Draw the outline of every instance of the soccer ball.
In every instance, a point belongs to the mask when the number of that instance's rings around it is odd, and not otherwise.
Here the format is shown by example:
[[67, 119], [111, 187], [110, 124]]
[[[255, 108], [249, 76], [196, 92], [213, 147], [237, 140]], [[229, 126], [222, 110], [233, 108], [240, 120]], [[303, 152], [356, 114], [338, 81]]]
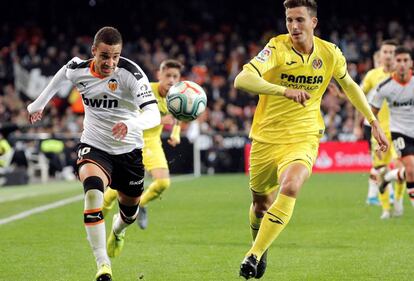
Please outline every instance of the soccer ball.
[[204, 112], [206, 107], [207, 101], [207, 97], [204, 90], [199, 85], [194, 82], [190, 81], [181, 81], [172, 86], [169, 91], [166, 97], [168, 110], [175, 118], [181, 121], [191, 121], [196, 119], [200, 114]]

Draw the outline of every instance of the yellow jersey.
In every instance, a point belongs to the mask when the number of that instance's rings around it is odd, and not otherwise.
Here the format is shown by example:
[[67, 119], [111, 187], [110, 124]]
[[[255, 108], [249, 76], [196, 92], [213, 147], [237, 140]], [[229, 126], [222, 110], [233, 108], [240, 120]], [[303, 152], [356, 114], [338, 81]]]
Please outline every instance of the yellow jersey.
[[284, 34], [271, 39], [262, 51], [248, 63], [244, 67], [252, 71], [257, 71], [262, 78], [271, 83], [283, 86], [292, 89], [299, 89], [307, 91], [312, 97], [306, 101], [306, 107], [283, 96], [260, 95], [250, 133], [251, 138], [260, 142], [271, 143], [293, 143], [305, 140], [310, 137], [322, 136], [325, 127], [320, 110], [321, 99], [332, 77], [338, 80], [344, 78], [347, 73], [346, 60], [337, 46], [314, 36], [312, 53], [307, 55], [301, 53], [295, 50], [288, 34]]
[[[367, 72], [367, 73], [362, 82], [361, 87], [364, 93], [368, 96], [374, 92], [373, 89], [381, 82], [390, 77], [391, 72], [385, 72], [383, 67], [377, 67]], [[386, 133], [390, 131], [389, 126], [390, 128], [390, 111], [387, 102], [383, 102], [383, 103], [378, 114], [378, 119], [381, 127], [384, 131]]]
[[[158, 103], [158, 107], [162, 117], [168, 114], [168, 112], [166, 98], [161, 96], [159, 92], [159, 82], [151, 82], [150, 85], [154, 94], [155, 97]], [[163, 128], [162, 124], [159, 125], [153, 128], [149, 129], [143, 131], [144, 143], [155, 139], [158, 140], [160, 139]]]

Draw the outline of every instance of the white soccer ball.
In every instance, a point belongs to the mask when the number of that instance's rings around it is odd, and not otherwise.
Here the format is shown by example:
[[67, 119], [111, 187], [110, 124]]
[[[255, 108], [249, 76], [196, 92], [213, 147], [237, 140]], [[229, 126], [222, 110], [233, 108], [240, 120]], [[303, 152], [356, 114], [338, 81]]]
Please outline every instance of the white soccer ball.
[[191, 121], [196, 119], [199, 115], [205, 111], [207, 103], [207, 97], [205, 92], [201, 86], [194, 82], [190, 81], [180, 81], [170, 88], [166, 98], [167, 100], [167, 106], [170, 113], [177, 119], [181, 121]]

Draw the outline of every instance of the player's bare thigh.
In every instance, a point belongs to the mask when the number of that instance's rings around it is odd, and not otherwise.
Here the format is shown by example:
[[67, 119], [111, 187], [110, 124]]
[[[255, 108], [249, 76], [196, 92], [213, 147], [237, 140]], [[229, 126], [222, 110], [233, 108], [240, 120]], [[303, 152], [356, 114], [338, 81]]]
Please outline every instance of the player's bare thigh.
[[92, 176], [96, 176], [100, 178], [103, 182], [105, 188], [108, 185], [109, 181], [108, 177], [105, 173], [100, 167], [93, 163], [84, 163], [79, 169], [79, 173], [78, 171], [80, 181], [82, 182], [87, 178]]

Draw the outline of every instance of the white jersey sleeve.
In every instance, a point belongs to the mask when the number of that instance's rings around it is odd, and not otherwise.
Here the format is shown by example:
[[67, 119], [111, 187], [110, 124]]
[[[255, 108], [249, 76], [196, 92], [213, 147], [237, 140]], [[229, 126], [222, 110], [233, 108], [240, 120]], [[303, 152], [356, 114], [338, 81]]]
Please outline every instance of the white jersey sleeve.
[[148, 129], [152, 128], [160, 124], [161, 119], [160, 114], [158, 108], [156, 99], [152, 91], [148, 78], [144, 76], [139, 79], [135, 76], [143, 72], [137, 65], [135, 66], [141, 71], [135, 73], [131, 73], [128, 77], [128, 84], [130, 88], [136, 104], [142, 111], [137, 120], [135, 118], [123, 121], [127, 126], [129, 132], [136, 130], [142, 131]]
[[27, 109], [29, 113], [30, 114], [34, 114], [33, 113], [42, 111], [50, 100], [56, 93], [59, 86], [62, 82], [68, 80], [66, 76], [66, 70], [67, 68], [65, 64], [58, 72], [57, 72], [47, 86], [36, 99], [35, 101], [28, 105]]

